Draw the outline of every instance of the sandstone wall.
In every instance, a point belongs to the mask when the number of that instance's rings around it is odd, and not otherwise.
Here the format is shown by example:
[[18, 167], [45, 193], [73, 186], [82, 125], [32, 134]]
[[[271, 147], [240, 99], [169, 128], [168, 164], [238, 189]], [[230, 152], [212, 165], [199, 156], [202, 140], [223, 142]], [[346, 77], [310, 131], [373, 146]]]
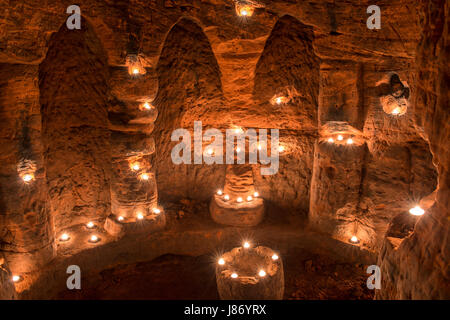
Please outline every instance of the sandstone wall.
[[[256, 127], [281, 128], [281, 140], [290, 150], [281, 156], [279, 173], [272, 177], [262, 177], [254, 169], [255, 185], [265, 199], [299, 216], [308, 213], [312, 226], [345, 242], [354, 232], [362, 239], [361, 245], [375, 251], [383, 245], [380, 263], [383, 267], [386, 290], [379, 297], [445, 297], [445, 289], [435, 284], [448, 278], [448, 95], [447, 42], [448, 5], [443, 0], [429, 1], [403, 0], [382, 2], [382, 29], [370, 30], [366, 28], [367, 8], [372, 1], [260, 1], [267, 7], [256, 9], [252, 17], [244, 19], [236, 15], [232, 2], [223, 0], [151, 1], [79, 1], [84, 18], [82, 31], [65, 30], [66, 4], [54, 0], [44, 5], [34, 0], [9, 2], [0, 20], [0, 71], [0, 111], [6, 123], [0, 129], [1, 159], [0, 174], [0, 247], [14, 272], [27, 271], [49, 261], [54, 255], [53, 239], [65, 228], [91, 220], [102, 221], [109, 212], [123, 210], [127, 200], [150, 207], [156, 204], [158, 195], [167, 200], [189, 198], [208, 201], [215, 190], [224, 186], [225, 166], [190, 165], [174, 166], [169, 158], [173, 143], [169, 141], [172, 130], [178, 128], [192, 129], [193, 121], [202, 119], [204, 128]], [[385, 233], [397, 229], [388, 223], [400, 221], [411, 205], [435, 190], [439, 173], [437, 204], [417, 223], [414, 233], [395, 251], [384, 238]], [[380, 101], [386, 79], [393, 71], [411, 88], [410, 106], [405, 116], [394, 118], [383, 111]], [[320, 142], [319, 129], [329, 121], [344, 121], [362, 133], [364, 143], [349, 148], [335, 147]], [[125, 58], [130, 47], [141, 52], [147, 74], [130, 78], [125, 69]], [[17, 167], [24, 155], [36, 163], [36, 181], [26, 186], [18, 178]], [[129, 163], [137, 155], [152, 176], [149, 189], [129, 169]], [[279, 93], [294, 98], [287, 105], [275, 106], [268, 101]], [[143, 101], [152, 101], [157, 110], [148, 117], [138, 109]], [[422, 12], [422, 21], [416, 22], [417, 12]], [[421, 30], [421, 40], [415, 56]]]
[[[170, 199], [191, 198], [205, 200], [210, 198], [216, 189], [223, 187], [225, 167], [221, 165], [194, 164], [194, 121], [202, 121], [203, 130], [210, 128], [223, 128], [226, 123], [222, 122], [221, 112], [226, 113], [226, 107], [224, 103], [219, 68], [208, 40], [202, 30], [193, 20], [183, 19], [172, 28], [167, 37], [157, 67], [159, 86], [158, 94], [154, 102], [159, 111], [159, 115], [155, 125], [155, 133], [156, 151], [154, 159], [159, 189], [162, 196]], [[172, 160], [171, 153], [174, 146], [180, 142], [171, 142], [172, 132], [177, 129], [184, 129], [189, 130], [191, 137], [191, 164], [185, 164], [175, 165]]]
[[[39, 102], [38, 73], [38, 67], [18, 64], [1, 64], [0, 69], [2, 76], [0, 82], [0, 117], [3, 123], [0, 127], [0, 157], [1, 161], [0, 170], [0, 249], [4, 251], [10, 268], [16, 272], [25, 272], [38, 269], [52, 259], [54, 254], [53, 239], [53, 225], [46, 208], [45, 176], [42, 152], [41, 131], [41, 118]], [[34, 179], [28, 183], [24, 182], [18, 170], [23, 163], [32, 163]]]
[[416, 129], [428, 140], [433, 156], [433, 163], [437, 166], [438, 176], [438, 187], [434, 205], [421, 217], [415, 221], [413, 232], [400, 239], [400, 244], [394, 242], [389, 238], [385, 239], [378, 261], [382, 271], [382, 289], [377, 291], [376, 298], [381, 299], [450, 299], [450, 279], [449, 269], [450, 249], [449, 228], [450, 206], [449, 202], [450, 194], [450, 180], [449, 165], [450, 150], [448, 141], [450, 136], [449, 87], [449, 25], [450, 5], [448, 1], [434, 1], [422, 0], [420, 4], [420, 11], [421, 39], [417, 48], [416, 67], [416, 76], [414, 100], [414, 110]]
[[68, 30], [64, 24], [59, 31], [52, 36], [46, 58], [39, 67], [39, 82], [42, 123], [42, 139], [44, 147], [45, 174], [48, 195], [47, 204], [55, 225], [57, 233], [71, 226], [92, 221], [102, 221], [110, 211], [110, 201], [111, 151], [109, 142], [110, 136], [107, 110], [108, 86], [108, 72], [106, 56], [101, 44], [89, 24], [83, 19], [84, 28], [80, 30]]
[[[319, 91], [319, 68], [320, 62], [313, 49], [314, 36], [313, 29], [291, 16], [285, 15], [278, 20], [266, 42], [264, 49], [254, 71], [255, 75], [253, 95], [253, 104], [248, 113], [252, 115], [245, 121], [257, 128], [280, 128], [280, 143], [285, 149], [285, 153], [280, 153], [280, 167], [277, 174], [265, 176], [260, 174], [259, 170], [255, 170], [255, 181], [257, 189], [265, 199], [274, 203], [280, 207], [307, 213], [309, 206], [309, 194], [313, 165], [314, 143], [317, 136], [317, 103]], [[279, 104], [274, 99], [280, 97], [287, 99]]]

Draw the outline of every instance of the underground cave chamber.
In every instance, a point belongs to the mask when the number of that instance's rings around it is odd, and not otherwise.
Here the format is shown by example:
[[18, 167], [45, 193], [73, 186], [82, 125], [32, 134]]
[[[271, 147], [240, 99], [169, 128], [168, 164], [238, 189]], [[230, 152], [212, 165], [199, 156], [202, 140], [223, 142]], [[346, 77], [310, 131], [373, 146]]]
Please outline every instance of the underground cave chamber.
[[[367, 28], [367, 5], [354, 0], [343, 4], [326, 1], [135, 1], [111, 4], [101, 0], [80, 2], [80, 28], [69, 29], [65, 4], [56, 2], [31, 15], [38, 2], [29, 0], [11, 6], [0, 23], [5, 26], [0, 53], [0, 114], [3, 121], [0, 131], [0, 299], [449, 299], [449, 221], [450, 147], [448, 2], [441, 0], [396, 0], [382, 7], [381, 29]], [[68, 287], [68, 266], [77, 266], [82, 272], [82, 291]], [[369, 266], [380, 268], [380, 288], [370, 289], [366, 284]]]

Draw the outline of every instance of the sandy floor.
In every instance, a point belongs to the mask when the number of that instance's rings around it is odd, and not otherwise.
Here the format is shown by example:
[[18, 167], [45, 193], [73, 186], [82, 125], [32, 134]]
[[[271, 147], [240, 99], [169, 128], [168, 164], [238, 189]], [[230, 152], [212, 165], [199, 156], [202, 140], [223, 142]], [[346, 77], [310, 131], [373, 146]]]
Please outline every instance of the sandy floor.
[[[258, 227], [236, 231], [228, 242], [214, 244], [205, 238], [199, 242], [191, 239], [188, 234], [205, 234], [211, 230], [222, 232], [226, 229], [211, 222], [206, 203], [165, 204], [168, 221], [166, 235], [161, 234], [160, 246], [166, 242], [180, 236], [185, 240], [179, 245], [192, 246], [212, 246], [197, 256], [166, 254], [150, 261], [125, 263], [106, 268], [102, 271], [93, 271], [84, 273], [81, 291], [55, 290], [60, 294], [52, 295], [53, 299], [218, 299], [215, 277], [215, 266], [220, 248], [228, 250], [240, 243], [245, 235], [263, 245], [278, 250], [283, 261], [285, 278], [285, 299], [372, 299], [374, 293], [365, 286], [368, 275], [364, 272], [368, 266], [362, 263], [364, 254], [357, 247], [336, 241], [309, 231], [305, 227], [305, 221], [275, 208], [269, 208], [265, 220]], [[76, 257], [69, 257], [70, 262], [77, 261]], [[96, 255], [105, 254], [104, 250], [99, 250]], [[42, 287], [49, 284], [43, 280]], [[64, 284], [67, 276], [63, 273]], [[182, 209], [183, 217], [178, 214]]]
[[[212, 258], [208, 256], [193, 257], [185, 256], [166, 255], [149, 262], [126, 265], [103, 271], [100, 280], [79, 292], [66, 291], [56, 298], [61, 299], [218, 299], [214, 271], [214, 263]], [[373, 292], [365, 287], [367, 277], [364, 272], [365, 268], [361, 265], [345, 264], [337, 264], [324, 257], [311, 255], [306, 252], [298, 253], [293, 252], [284, 257], [285, 271], [285, 299], [373, 299]]]

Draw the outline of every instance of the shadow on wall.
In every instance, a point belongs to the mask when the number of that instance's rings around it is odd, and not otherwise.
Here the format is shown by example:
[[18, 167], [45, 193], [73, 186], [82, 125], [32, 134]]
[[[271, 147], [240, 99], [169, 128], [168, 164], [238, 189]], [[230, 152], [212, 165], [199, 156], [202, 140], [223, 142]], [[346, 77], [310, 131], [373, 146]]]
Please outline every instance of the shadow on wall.
[[171, 142], [171, 135], [174, 129], [182, 128], [190, 130], [192, 138], [194, 121], [203, 121], [203, 131], [209, 127], [224, 128], [221, 111], [224, 107], [220, 70], [210, 44], [206, 36], [199, 25], [192, 20], [183, 18], [171, 29], [166, 38], [157, 67], [159, 86], [157, 96], [153, 103], [159, 111], [159, 116], [155, 123], [155, 129], [154, 133], [156, 149], [153, 163], [155, 167], [158, 188], [162, 201], [188, 198], [205, 201], [211, 197], [216, 189], [223, 185], [225, 170], [225, 165], [183, 164], [177, 165], [173, 164], [171, 157], [172, 148], [179, 142]]

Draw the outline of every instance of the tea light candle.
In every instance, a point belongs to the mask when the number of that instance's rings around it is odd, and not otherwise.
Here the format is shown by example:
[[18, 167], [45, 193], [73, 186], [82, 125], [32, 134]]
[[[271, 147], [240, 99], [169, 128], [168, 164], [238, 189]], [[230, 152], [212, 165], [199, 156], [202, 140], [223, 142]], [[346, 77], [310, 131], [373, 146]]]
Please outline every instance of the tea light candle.
[[89, 240], [89, 242], [94, 243], [98, 242], [100, 239], [98, 236], [94, 235], [92, 235]]
[[141, 173], [140, 179], [145, 181], [149, 180], [149, 175], [147, 173], [143, 173], [142, 175]]
[[409, 210], [409, 213], [416, 216], [420, 216], [424, 214], [425, 211], [419, 206], [418, 205], [414, 207]]
[[352, 236], [350, 240], [351, 243], [355, 243], [355, 244], [359, 242], [358, 238], [356, 236]]
[[67, 233], [63, 233], [60, 238], [60, 241], [67, 241], [71, 238], [70, 237]]

